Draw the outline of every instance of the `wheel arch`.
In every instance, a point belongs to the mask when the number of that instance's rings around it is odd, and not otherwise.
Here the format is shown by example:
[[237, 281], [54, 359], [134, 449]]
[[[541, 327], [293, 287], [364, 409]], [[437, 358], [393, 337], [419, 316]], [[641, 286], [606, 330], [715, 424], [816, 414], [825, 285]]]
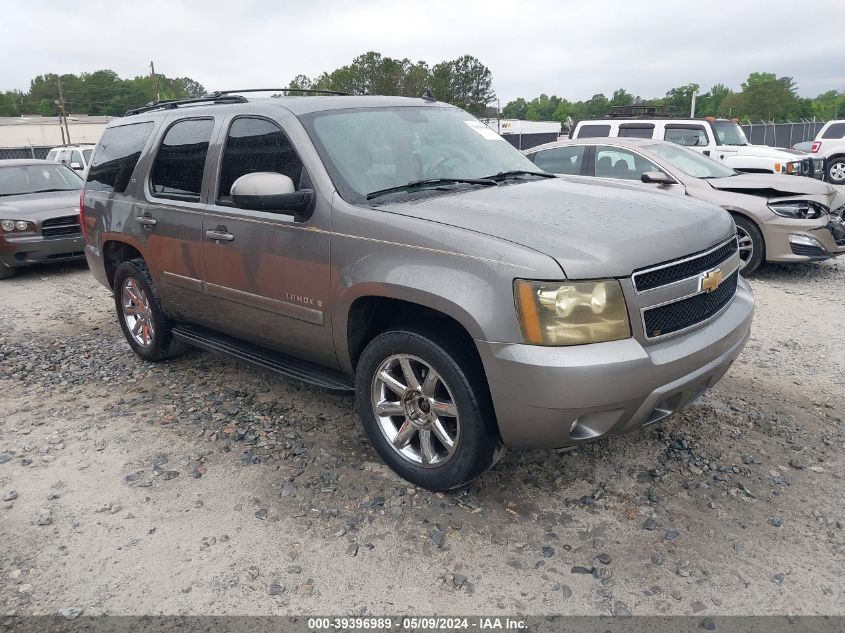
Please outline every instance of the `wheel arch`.
[[474, 355], [478, 354], [473, 339], [480, 336], [481, 326], [460, 306], [440, 296], [436, 296], [424, 291], [381, 284], [363, 284], [344, 297], [341, 318], [335, 321], [335, 340], [339, 363], [348, 371], [354, 372], [358, 359], [366, 344], [381, 332], [394, 327], [403, 326], [430, 329], [434, 326], [456, 339], [471, 345]]
[[114, 289], [114, 280], [117, 269], [123, 262], [138, 258], [143, 259], [143, 255], [137, 246], [130, 241], [121, 239], [107, 238], [104, 242], [102, 248], [103, 261], [107, 279], [110, 287]]
[[745, 210], [738, 207], [726, 206], [722, 206], [722, 208], [729, 212], [733, 218], [740, 217], [754, 225], [760, 234], [762, 241], [762, 262], [766, 262], [766, 251], [765, 234], [761, 226], [761, 223]]

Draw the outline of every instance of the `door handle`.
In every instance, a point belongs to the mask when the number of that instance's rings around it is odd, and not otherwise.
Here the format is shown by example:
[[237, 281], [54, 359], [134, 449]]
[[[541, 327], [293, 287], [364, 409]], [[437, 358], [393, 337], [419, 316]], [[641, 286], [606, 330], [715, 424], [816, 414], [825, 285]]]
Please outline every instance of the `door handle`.
[[702, 153], [706, 156], [710, 156], [710, 150], [704, 150]]
[[218, 230], [207, 230], [205, 234], [207, 238], [217, 241], [232, 241], [236, 238], [233, 234], [229, 233], [224, 230], [216, 229]]
[[157, 224], [157, 220], [150, 216], [137, 216], [136, 218], [139, 224], [143, 226], [154, 226]]

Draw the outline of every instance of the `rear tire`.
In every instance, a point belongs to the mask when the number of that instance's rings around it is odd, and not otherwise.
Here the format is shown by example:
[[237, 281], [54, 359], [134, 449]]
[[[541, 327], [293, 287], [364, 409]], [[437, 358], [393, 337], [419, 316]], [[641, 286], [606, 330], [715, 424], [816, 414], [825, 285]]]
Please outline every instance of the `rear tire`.
[[162, 308], [159, 298], [144, 260], [139, 258], [120, 264], [115, 274], [113, 287], [116, 308], [120, 324], [127, 341], [137, 355], [146, 360], [156, 362], [170, 358], [184, 351], [186, 346], [172, 339], [172, 324]]
[[842, 156], [827, 160], [826, 177], [828, 182], [835, 185], [845, 185], [845, 157]]
[[740, 271], [743, 276], [748, 276], [754, 273], [759, 266], [765, 259], [765, 243], [762, 234], [754, 222], [742, 216], [734, 215], [734, 220], [736, 225], [740, 251]]
[[476, 360], [461, 344], [438, 335], [398, 329], [382, 333], [368, 344], [361, 355], [356, 369], [356, 399], [359, 416], [372, 445], [386, 463], [403, 478], [426, 489], [437, 491], [452, 489], [466, 484], [490, 468], [501, 454], [501, 446], [485, 380]]
[[8, 267], [0, 263], [0, 280], [9, 279], [15, 276], [16, 268]]

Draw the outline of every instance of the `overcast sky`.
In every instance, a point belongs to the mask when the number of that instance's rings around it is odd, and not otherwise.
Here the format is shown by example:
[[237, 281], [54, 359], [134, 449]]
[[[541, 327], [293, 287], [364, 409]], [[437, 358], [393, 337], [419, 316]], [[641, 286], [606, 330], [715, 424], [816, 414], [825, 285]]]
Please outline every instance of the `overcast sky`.
[[540, 2], [474, 2], [427, 0], [341, 2], [324, 0], [287, 2], [283, 0], [127, 1], [77, 0], [62, 2], [0, 0], [0, 89], [27, 89], [32, 76], [49, 72], [77, 73], [109, 68], [126, 78], [149, 72], [149, 61], [154, 59], [157, 72], [172, 76], [190, 76], [210, 90], [284, 86], [298, 73], [314, 76], [350, 62], [356, 55], [371, 49], [392, 57], [438, 62], [471, 53], [491, 68], [501, 104], [518, 96], [532, 97], [544, 92], [577, 100], [602, 92], [609, 96], [618, 86], [643, 97], [661, 96], [671, 87], [695, 81], [705, 90], [718, 81], [736, 89], [751, 71], [766, 71], [794, 77], [803, 96], [813, 96], [830, 89], [845, 90], [845, 65], [841, 64], [845, 22], [841, 0], [694, 2], [683, 0]]

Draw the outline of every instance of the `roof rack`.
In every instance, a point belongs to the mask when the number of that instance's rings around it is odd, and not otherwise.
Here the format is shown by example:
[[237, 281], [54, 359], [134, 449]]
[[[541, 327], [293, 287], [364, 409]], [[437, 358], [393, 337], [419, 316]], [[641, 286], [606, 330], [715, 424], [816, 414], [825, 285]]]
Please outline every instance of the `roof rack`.
[[313, 89], [309, 89], [291, 88], [286, 88], [256, 89], [258, 88], [239, 90], [229, 90], [212, 92], [208, 96], [218, 97], [223, 96], [241, 93], [262, 92], [293, 92], [311, 94], [316, 94], [340, 96], [353, 96], [349, 93], [331, 90]]
[[213, 93], [203, 97], [165, 100], [159, 100], [151, 102], [143, 106], [126, 111], [125, 116], [129, 116], [150, 111], [166, 109], [174, 109], [180, 106], [185, 105], [204, 103], [244, 103], [248, 101], [245, 97], [235, 95], [219, 94]]
[[674, 106], [645, 104], [636, 104], [638, 105], [616, 106], [611, 106], [610, 110], [605, 116], [605, 118], [675, 118]]

